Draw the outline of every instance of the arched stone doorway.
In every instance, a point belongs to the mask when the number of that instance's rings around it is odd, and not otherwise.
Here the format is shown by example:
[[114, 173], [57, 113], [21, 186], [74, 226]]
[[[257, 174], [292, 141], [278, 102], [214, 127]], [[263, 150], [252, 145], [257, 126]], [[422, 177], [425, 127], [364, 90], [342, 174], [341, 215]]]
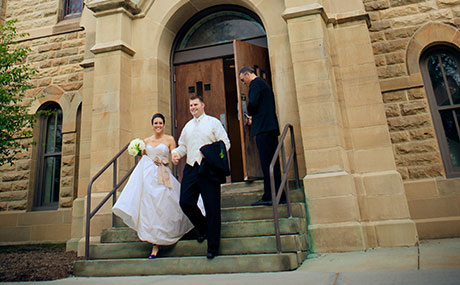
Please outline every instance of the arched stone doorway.
[[[247, 93], [247, 87], [240, 83], [238, 77], [238, 69], [245, 65], [253, 66], [260, 76], [271, 84], [271, 79], [267, 46], [266, 32], [259, 17], [250, 11], [239, 6], [227, 5], [220, 5], [203, 10], [192, 17], [188, 20], [177, 35], [173, 47], [171, 59], [172, 72], [171, 81], [173, 86], [172, 103], [172, 113], [175, 120], [174, 132], [177, 139], [186, 122], [191, 119], [188, 109], [188, 103], [190, 96], [197, 95], [204, 99], [206, 106], [206, 113], [219, 119], [227, 131], [232, 144], [230, 152], [230, 160], [232, 172], [231, 182], [256, 179], [262, 177], [259, 165], [258, 155], [254, 140], [249, 134], [249, 128], [243, 118], [246, 111]], [[183, 165], [179, 165], [178, 172], [180, 178]]]

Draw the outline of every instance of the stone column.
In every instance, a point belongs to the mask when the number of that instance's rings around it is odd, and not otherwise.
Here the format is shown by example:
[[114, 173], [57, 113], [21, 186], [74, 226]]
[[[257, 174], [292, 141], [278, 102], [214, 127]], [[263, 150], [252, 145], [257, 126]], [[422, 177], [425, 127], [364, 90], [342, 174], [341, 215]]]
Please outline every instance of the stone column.
[[329, 2], [334, 13], [334, 29], [329, 30], [335, 41], [336, 60], [336, 69], [338, 92], [344, 114], [346, 130], [347, 153], [350, 161], [350, 170], [355, 181], [359, 204], [362, 224], [367, 240], [367, 247], [414, 245], [418, 239], [415, 224], [411, 219], [401, 177], [397, 171], [389, 133], [375, 61], [368, 28], [369, 20], [361, 1], [354, 6], [344, 2], [334, 0]]
[[[131, 132], [131, 66], [132, 56], [136, 53], [131, 47], [132, 39], [131, 35], [133, 14], [138, 12], [136, 6], [129, 1], [87, 1], [86, 7], [95, 14], [87, 13], [82, 19], [87, 26], [88, 34], [88, 43], [84, 61], [81, 65], [85, 67], [83, 93], [81, 151], [78, 198], [74, 203], [72, 227], [72, 238], [67, 245], [67, 249], [78, 250], [78, 255], [84, 255], [84, 239], [86, 219], [87, 189], [90, 179], [109, 161], [113, 158], [132, 137]], [[91, 200], [93, 210], [113, 187], [113, 168], [111, 167], [93, 184]], [[112, 203], [110, 199], [91, 220], [91, 236], [97, 239], [102, 229], [111, 227], [112, 218]], [[118, 181], [129, 167], [129, 158], [126, 153], [118, 162]]]
[[[415, 226], [408, 219], [407, 203], [403, 191], [401, 179], [396, 171], [388, 133], [384, 126], [386, 122], [382, 103], [378, 101], [379, 87], [374, 64], [367, 62], [373, 61], [370, 41], [363, 45], [362, 38], [369, 38], [367, 30], [363, 30], [362, 17], [357, 11], [359, 1], [346, 7], [352, 12], [346, 14], [342, 7], [333, 1], [326, 1], [329, 9], [335, 8], [341, 13], [339, 17], [350, 17], [358, 21], [357, 29], [336, 30], [338, 20], [330, 18], [319, 1], [310, 1], [307, 5], [296, 6], [296, 1], [286, 1], [286, 9], [283, 15], [288, 25], [297, 96], [302, 129], [302, 138], [307, 168], [307, 175], [304, 180], [309, 218], [310, 241], [312, 250], [318, 252], [363, 250], [376, 244], [376, 220], [388, 226], [389, 220], [402, 219], [410, 223], [403, 222], [407, 234], [396, 242], [382, 242], [376, 246], [389, 245], [414, 244], [416, 240]], [[359, 65], [362, 60], [369, 64], [362, 67], [354, 63], [357, 58]], [[381, 208], [379, 202], [387, 201], [397, 208], [391, 207], [386, 203]], [[372, 215], [367, 211], [370, 204], [378, 209], [371, 209]], [[399, 220], [392, 229], [401, 229]], [[382, 233], [382, 237], [387, 237], [388, 231]], [[363, 49], [366, 56], [360, 59]], [[367, 97], [371, 88], [371, 99]]]
[[350, 173], [350, 167], [345, 146], [344, 124], [336, 88], [336, 81], [333, 68], [332, 56], [327, 24], [327, 16], [321, 5], [313, 3], [308, 5], [289, 7], [285, 10], [284, 17], [287, 22], [288, 26], [298, 103], [302, 129], [302, 142], [304, 147], [307, 175], [304, 179], [309, 217], [310, 245], [314, 251], [361, 250], [366, 248], [365, 236], [360, 223], [360, 213], [354, 181]]

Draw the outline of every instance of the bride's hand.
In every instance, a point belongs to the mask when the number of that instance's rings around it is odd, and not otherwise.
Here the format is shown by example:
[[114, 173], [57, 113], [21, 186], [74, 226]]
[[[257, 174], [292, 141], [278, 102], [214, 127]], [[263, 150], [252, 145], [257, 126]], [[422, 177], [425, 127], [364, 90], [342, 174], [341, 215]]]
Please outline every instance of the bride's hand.
[[180, 159], [180, 158], [179, 154], [175, 153], [172, 153], [172, 158], [171, 156], [172, 160], [172, 163], [175, 165], [177, 165]]

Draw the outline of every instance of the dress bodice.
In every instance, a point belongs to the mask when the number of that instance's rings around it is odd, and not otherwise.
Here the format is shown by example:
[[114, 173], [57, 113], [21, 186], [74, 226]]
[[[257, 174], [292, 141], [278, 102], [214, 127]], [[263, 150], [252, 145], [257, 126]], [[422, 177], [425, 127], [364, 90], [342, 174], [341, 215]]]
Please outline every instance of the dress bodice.
[[160, 144], [154, 147], [152, 145], [148, 144], [146, 146], [146, 153], [153, 161], [157, 155], [160, 159], [164, 159], [169, 160], [169, 150], [168, 146], [163, 143], [160, 143]]

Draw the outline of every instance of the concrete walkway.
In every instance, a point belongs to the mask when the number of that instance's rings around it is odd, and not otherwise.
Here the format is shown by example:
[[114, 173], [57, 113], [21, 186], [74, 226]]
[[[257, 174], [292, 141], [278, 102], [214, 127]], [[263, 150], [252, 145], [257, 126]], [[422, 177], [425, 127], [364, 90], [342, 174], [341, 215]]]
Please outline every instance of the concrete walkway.
[[359, 252], [316, 254], [312, 254], [297, 270], [288, 272], [266, 273], [219, 274], [211, 275], [182, 275], [91, 278], [74, 277], [55, 281], [41, 282], [36, 283], [49, 284], [105, 284], [109, 285], [134, 284], [166, 284], [170, 285], [183, 284], [188, 285], [217, 284], [261, 284], [265, 285], [274, 284], [282, 285], [295, 284], [380, 284], [433, 284], [437, 285], [450, 284], [460, 285], [460, 238], [453, 239], [442, 239], [421, 241], [419, 246], [410, 247], [382, 248]]

